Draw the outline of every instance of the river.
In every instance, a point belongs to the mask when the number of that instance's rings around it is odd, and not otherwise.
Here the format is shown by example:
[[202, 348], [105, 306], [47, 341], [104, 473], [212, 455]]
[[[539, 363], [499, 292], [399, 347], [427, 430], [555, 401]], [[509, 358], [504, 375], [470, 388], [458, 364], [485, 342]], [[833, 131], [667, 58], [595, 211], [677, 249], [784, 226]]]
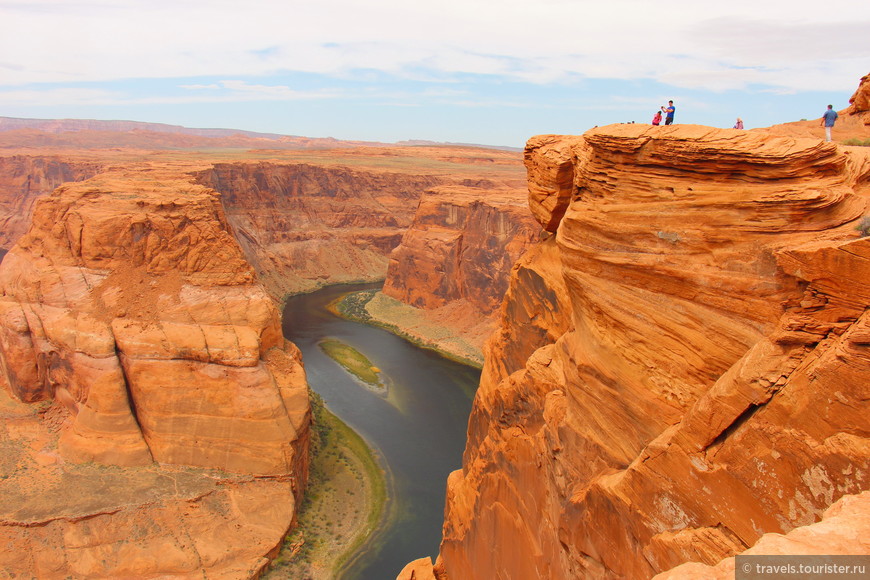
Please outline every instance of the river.
[[[360, 434], [375, 451], [392, 477], [393, 491], [389, 499], [397, 515], [358, 556], [343, 580], [392, 580], [408, 562], [421, 557], [437, 555], [441, 535], [447, 475], [460, 467], [473, 395], [479, 381], [479, 370], [453, 362], [432, 352], [418, 347], [382, 329], [342, 319], [329, 312], [325, 306], [346, 292], [380, 287], [369, 284], [332, 286], [314, 293], [288, 298], [284, 313], [284, 335], [301, 349], [309, 382], [313, 390], [321, 395], [329, 409]], [[358, 350], [380, 369], [389, 384], [389, 394], [386, 398], [362, 386], [318, 347], [318, 342], [327, 337], [337, 338]]]

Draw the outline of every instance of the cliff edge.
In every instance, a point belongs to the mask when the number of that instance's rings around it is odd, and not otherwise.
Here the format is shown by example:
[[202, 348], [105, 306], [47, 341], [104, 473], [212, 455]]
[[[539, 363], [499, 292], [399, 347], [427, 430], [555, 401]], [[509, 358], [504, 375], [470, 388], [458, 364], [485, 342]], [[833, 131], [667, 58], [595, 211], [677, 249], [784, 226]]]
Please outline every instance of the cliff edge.
[[443, 543], [434, 572], [439, 579], [630, 577], [647, 578], [689, 561], [713, 564], [753, 546], [765, 533], [782, 533], [816, 522], [836, 500], [868, 490], [870, 448], [867, 401], [870, 382], [870, 293], [863, 282], [870, 273], [870, 238], [861, 238], [855, 226], [869, 210], [870, 150], [821, 141], [688, 125], [661, 127], [614, 125], [591, 130], [582, 136], [532, 137], [526, 148], [530, 206], [539, 223], [553, 235], [529, 251], [517, 264], [501, 312], [500, 327], [487, 344], [484, 371], [472, 413], [462, 468], [449, 477]]

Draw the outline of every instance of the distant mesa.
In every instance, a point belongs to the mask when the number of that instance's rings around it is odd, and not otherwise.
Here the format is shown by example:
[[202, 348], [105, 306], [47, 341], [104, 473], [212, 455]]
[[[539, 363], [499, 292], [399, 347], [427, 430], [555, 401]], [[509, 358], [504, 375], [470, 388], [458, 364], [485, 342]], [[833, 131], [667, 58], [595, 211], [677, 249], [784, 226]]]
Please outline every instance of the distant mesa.
[[197, 148], [296, 149], [326, 149], [356, 147], [415, 146], [478, 147], [520, 152], [520, 148], [458, 143], [442, 143], [424, 140], [410, 140], [391, 144], [383, 142], [356, 140], [342, 140], [330, 137], [321, 138], [220, 128], [191, 128], [178, 125], [121, 120], [71, 119], [43, 119], [0, 117], [0, 148], [31, 147], [97, 148], [124, 147], [151, 149]]

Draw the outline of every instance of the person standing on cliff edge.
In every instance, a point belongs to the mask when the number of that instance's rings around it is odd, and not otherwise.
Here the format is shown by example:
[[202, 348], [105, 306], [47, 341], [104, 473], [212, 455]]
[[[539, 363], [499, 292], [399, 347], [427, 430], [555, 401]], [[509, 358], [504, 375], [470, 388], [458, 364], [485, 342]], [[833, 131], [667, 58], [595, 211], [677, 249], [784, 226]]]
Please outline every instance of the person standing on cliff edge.
[[831, 133], [833, 127], [838, 117], [838, 115], [833, 109], [832, 105], [829, 104], [826, 110], [823, 115], [821, 124], [825, 126], [826, 141], [830, 142], [832, 140]]
[[665, 125], [672, 125], [674, 118], [675, 108], [672, 100], [667, 101], [669, 104], [667, 108], [663, 106], [660, 109], [666, 113]]

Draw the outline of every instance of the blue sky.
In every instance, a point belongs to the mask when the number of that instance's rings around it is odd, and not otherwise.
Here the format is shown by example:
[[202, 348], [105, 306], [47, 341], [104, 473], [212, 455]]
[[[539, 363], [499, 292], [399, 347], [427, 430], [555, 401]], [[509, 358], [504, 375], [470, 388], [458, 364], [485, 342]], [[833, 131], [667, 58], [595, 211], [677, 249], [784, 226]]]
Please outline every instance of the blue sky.
[[521, 146], [529, 136], [544, 133], [580, 133], [593, 126], [628, 121], [647, 123], [657, 108], [673, 98], [677, 107], [677, 122], [729, 127], [739, 115], [749, 128], [820, 116], [828, 102], [842, 110], [864, 74], [870, 73], [870, 2], [827, 0], [824, 4], [790, 0], [683, 1], [613, 0], [598, 3], [584, 0], [365, 0], [245, 0], [0, 0], [0, 117], [125, 119], [200, 127], [232, 128], [315, 137], [386, 141], [413, 139]]

